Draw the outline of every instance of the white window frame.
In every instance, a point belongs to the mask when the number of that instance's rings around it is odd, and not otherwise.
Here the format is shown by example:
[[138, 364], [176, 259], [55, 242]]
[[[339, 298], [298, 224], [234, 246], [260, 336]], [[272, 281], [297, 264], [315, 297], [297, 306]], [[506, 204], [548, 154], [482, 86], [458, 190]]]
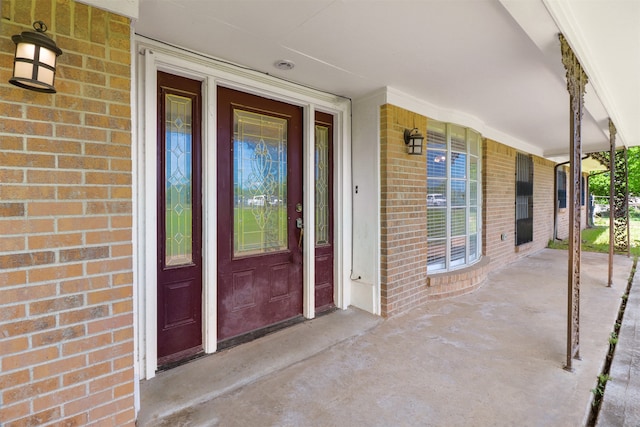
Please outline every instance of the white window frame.
[[[446, 149], [444, 151], [446, 159], [446, 171], [445, 175], [446, 187], [445, 195], [446, 203], [444, 208], [432, 208], [445, 210], [446, 214], [445, 231], [445, 259], [443, 268], [431, 268], [427, 265], [428, 274], [434, 274], [452, 271], [470, 266], [478, 262], [482, 257], [482, 139], [480, 134], [473, 129], [449, 123], [440, 122], [435, 120], [428, 120], [427, 129], [437, 123], [439, 127], [444, 126], [445, 132]], [[451, 143], [451, 131], [454, 126], [465, 132], [466, 155], [465, 192], [465, 220], [466, 228], [465, 237], [466, 241], [464, 261], [452, 265], [451, 241], [452, 237], [452, 208], [460, 208], [451, 206], [451, 189], [453, 180], [462, 181], [458, 178], [452, 178], [451, 169], [452, 148]], [[469, 228], [470, 211], [474, 206], [477, 210], [476, 233], [477, 237], [476, 256], [475, 260], [470, 260], [470, 238], [471, 234]], [[471, 157], [475, 157], [477, 161], [477, 176], [475, 181], [477, 185], [477, 205], [471, 205], [470, 195], [471, 191], [470, 167], [471, 163]], [[476, 154], [472, 154], [470, 144], [472, 140], [476, 141], [477, 147]], [[427, 165], [429, 161], [429, 143], [427, 139]], [[429, 178], [429, 171], [427, 167], [427, 182]], [[427, 202], [427, 212], [431, 208]], [[427, 187], [427, 194], [431, 193]], [[429, 246], [429, 238], [427, 234], [428, 244]]]

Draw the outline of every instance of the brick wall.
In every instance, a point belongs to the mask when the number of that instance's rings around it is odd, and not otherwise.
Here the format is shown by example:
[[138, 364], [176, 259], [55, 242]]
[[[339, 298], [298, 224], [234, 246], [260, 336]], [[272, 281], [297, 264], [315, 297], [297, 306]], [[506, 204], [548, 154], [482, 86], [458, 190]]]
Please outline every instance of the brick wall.
[[534, 174], [534, 240], [532, 246], [534, 250], [538, 250], [547, 246], [549, 242], [553, 237], [553, 223], [555, 204], [555, 163], [540, 157], [533, 156]]
[[402, 312], [426, 302], [428, 295], [426, 279], [427, 252], [426, 215], [426, 156], [407, 155], [403, 137], [404, 130], [416, 127], [426, 136], [426, 118], [395, 106], [387, 104], [382, 106], [380, 111], [381, 153], [380, 159], [381, 193], [381, 312], [384, 317]]
[[[516, 151], [515, 149], [491, 140], [485, 139], [483, 146], [482, 170], [483, 174], [482, 186], [483, 190], [483, 253], [490, 257], [492, 264], [501, 264], [513, 260], [515, 244], [515, 181]], [[502, 240], [502, 234], [506, 234], [506, 239]]]
[[[22, 425], [134, 425], [132, 268], [132, 246], [130, 66], [130, 23], [128, 19], [69, 0], [3, 0], [0, 33], [0, 248], [0, 424], [6, 427]], [[9, 85], [14, 49], [10, 36], [30, 29], [34, 20], [42, 20], [49, 26], [48, 33], [62, 50], [56, 80], [57, 94], [41, 94]]]
[[[545, 247], [553, 236], [554, 194], [554, 169], [555, 163], [539, 157], [533, 156], [534, 180], [533, 242], [518, 246], [515, 245], [515, 186], [516, 156], [517, 150], [494, 141], [487, 139], [483, 145], [483, 198], [484, 202], [483, 217], [483, 253], [491, 258], [491, 264], [501, 266], [514, 261], [522, 256]], [[506, 234], [506, 239], [502, 239], [502, 234]]]

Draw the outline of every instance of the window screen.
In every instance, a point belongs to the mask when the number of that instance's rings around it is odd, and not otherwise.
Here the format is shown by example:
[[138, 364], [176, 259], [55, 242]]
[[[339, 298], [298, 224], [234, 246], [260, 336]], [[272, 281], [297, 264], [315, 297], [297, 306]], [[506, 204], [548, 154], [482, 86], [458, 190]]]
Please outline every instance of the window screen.
[[516, 165], [516, 245], [520, 245], [529, 242], [533, 241], [533, 162], [531, 157], [517, 152]]
[[557, 203], [558, 209], [562, 209], [566, 208], [567, 199], [566, 188], [566, 172], [562, 170], [557, 170]]

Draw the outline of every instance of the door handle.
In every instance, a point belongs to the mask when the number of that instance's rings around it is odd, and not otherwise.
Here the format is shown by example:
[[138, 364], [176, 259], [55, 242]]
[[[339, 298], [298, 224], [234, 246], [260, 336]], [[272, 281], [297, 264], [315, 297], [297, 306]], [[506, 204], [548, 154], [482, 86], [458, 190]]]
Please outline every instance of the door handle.
[[300, 231], [299, 237], [298, 246], [301, 250], [302, 247], [303, 237], [304, 228], [303, 227], [303, 219], [301, 218], [296, 218], [296, 226]]
[[298, 244], [299, 248], [302, 249], [303, 237], [304, 228], [300, 228], [300, 232]]

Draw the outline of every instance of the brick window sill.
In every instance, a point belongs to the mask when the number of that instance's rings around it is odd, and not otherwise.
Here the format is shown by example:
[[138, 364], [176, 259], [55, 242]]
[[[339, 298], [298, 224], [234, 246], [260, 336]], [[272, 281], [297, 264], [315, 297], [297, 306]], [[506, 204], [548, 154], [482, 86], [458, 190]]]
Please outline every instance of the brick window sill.
[[484, 282], [489, 270], [488, 268], [490, 260], [489, 256], [483, 256], [479, 261], [472, 265], [458, 270], [447, 272], [432, 274], [428, 274], [427, 279], [427, 287], [429, 294], [428, 300], [438, 300], [466, 294], [474, 291], [480, 287]]

